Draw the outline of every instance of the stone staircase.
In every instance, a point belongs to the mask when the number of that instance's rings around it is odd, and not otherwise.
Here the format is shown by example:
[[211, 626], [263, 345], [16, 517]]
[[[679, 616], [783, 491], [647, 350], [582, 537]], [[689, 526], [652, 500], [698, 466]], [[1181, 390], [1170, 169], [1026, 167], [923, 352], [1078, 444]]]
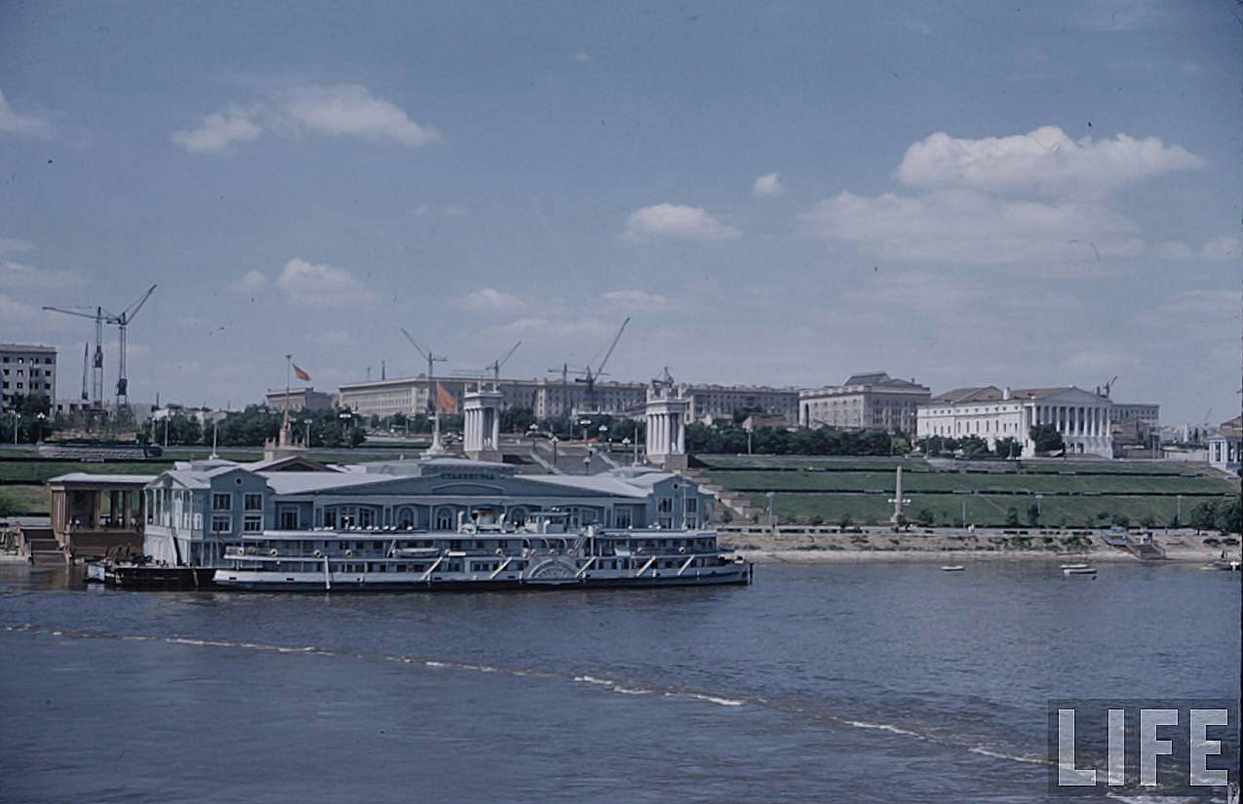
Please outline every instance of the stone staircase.
[[719, 506], [730, 511], [733, 515], [736, 521], [749, 522], [753, 516], [764, 517], [767, 513], [765, 509], [753, 505], [749, 497], [742, 493], [728, 490], [719, 485], [708, 480], [698, 469], [688, 469], [684, 471], [686, 477], [694, 482], [700, 487], [701, 491], [712, 494]]
[[20, 532], [19, 547], [21, 554], [25, 556], [30, 563], [38, 565], [61, 564], [65, 562], [65, 555], [50, 528], [23, 528]]

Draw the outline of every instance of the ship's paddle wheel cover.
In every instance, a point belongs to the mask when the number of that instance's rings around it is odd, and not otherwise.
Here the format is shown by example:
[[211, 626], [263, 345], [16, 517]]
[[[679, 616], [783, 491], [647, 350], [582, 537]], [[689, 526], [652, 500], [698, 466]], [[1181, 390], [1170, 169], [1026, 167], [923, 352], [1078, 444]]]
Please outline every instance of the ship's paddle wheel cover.
[[537, 565], [527, 576], [527, 581], [555, 583], [571, 581], [575, 580], [577, 568], [569, 562], [557, 559], [549, 559]]

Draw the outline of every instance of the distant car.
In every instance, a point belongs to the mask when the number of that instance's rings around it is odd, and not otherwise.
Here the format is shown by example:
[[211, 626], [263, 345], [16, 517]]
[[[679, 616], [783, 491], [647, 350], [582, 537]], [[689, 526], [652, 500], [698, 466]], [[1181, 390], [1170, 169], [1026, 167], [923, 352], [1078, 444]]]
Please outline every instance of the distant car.
[[163, 450], [161, 446], [153, 444], [148, 445], [143, 445], [143, 451], [144, 457], [161, 457], [163, 454]]

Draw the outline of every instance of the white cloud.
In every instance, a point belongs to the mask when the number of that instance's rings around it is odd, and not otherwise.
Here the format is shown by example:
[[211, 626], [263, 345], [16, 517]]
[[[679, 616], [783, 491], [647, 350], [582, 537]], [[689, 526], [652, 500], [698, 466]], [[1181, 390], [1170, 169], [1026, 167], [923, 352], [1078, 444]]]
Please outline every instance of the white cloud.
[[893, 260], [966, 263], [970, 264], [1071, 263], [1080, 266], [1113, 257], [1130, 257], [1142, 252], [1143, 246], [1133, 224], [1103, 205], [1081, 202], [1001, 201], [987, 194], [969, 190], [943, 190], [914, 198], [887, 193], [870, 199], [844, 191], [799, 216], [809, 232], [828, 241], [852, 244], [868, 256]]
[[724, 224], [703, 208], [663, 203], [642, 208], [631, 214], [623, 239], [638, 241], [659, 237], [687, 240], [708, 241], [734, 240], [741, 235], [737, 229]]
[[621, 307], [650, 310], [664, 308], [668, 303], [668, 299], [662, 295], [635, 289], [607, 291], [601, 295], [601, 300], [609, 304]]
[[897, 177], [907, 186], [930, 189], [962, 187], [993, 191], [1033, 191], [1052, 194], [1083, 192], [1099, 193], [1128, 182], [1199, 167], [1203, 160], [1177, 145], [1166, 145], [1156, 137], [1136, 139], [1124, 134], [1097, 142], [1088, 136], [1075, 142], [1057, 126], [1045, 126], [1023, 135], [960, 140], [940, 131], [910, 146], [897, 170]]
[[17, 321], [28, 321], [36, 318], [37, 312], [35, 308], [18, 301], [4, 294], [0, 294], [0, 320]]
[[44, 135], [49, 134], [50, 128], [46, 120], [38, 117], [27, 115], [20, 115], [9, 106], [1, 90], [0, 93], [0, 132], [5, 132], [17, 134]]
[[1153, 17], [1157, 11], [1157, 0], [1092, 0], [1078, 17], [1080, 26], [1089, 30], [1113, 32], [1135, 31], [1144, 27], [1146, 21]]
[[227, 112], [210, 114], [205, 116], [201, 125], [195, 129], [176, 131], [170, 136], [173, 142], [191, 153], [218, 153], [224, 151], [235, 142], [249, 142], [257, 138], [262, 132], [262, 127], [254, 122], [247, 114], [236, 109]]
[[756, 179], [753, 186], [753, 194], [758, 197], [774, 197], [779, 196], [784, 193], [784, 188], [782, 184], [778, 173], [770, 173]]
[[1236, 236], [1219, 236], [1209, 240], [1202, 245], [1200, 252], [1204, 258], [1212, 260], [1227, 260], [1237, 257], [1240, 253], [1240, 238]]
[[441, 136], [437, 129], [421, 125], [412, 119], [407, 112], [392, 102], [372, 95], [367, 87], [355, 84], [301, 86], [271, 95], [244, 108], [233, 104], [221, 112], [207, 115], [197, 128], [175, 132], [171, 135], [174, 142], [192, 153], [216, 153], [226, 150], [231, 144], [252, 141], [267, 129], [280, 130], [294, 135], [310, 132], [333, 136], [355, 137], [372, 142], [385, 142], [412, 147], [418, 147], [440, 140]]
[[0, 255], [24, 252], [34, 250], [34, 245], [24, 240], [13, 238], [0, 238]]
[[281, 105], [281, 112], [289, 121], [308, 129], [332, 136], [353, 136], [372, 141], [383, 141], [413, 147], [419, 147], [440, 140], [440, 133], [433, 128], [423, 126], [412, 120], [405, 111], [392, 102], [373, 96], [366, 87], [354, 84], [299, 87], [287, 93]]
[[314, 264], [295, 257], [286, 264], [277, 282], [278, 287], [294, 302], [311, 306], [369, 305], [375, 301], [375, 294], [346, 269], [324, 264]]
[[553, 343], [564, 347], [568, 341], [583, 338], [594, 349], [598, 342], [602, 343], [616, 333], [618, 325], [616, 321], [608, 321], [592, 318], [568, 318], [562, 319], [539, 316], [526, 316], [491, 329], [492, 333], [509, 337], [517, 336], [543, 343]]
[[238, 294], [251, 294], [259, 292], [265, 289], [269, 283], [267, 277], [263, 272], [252, 269], [238, 279], [229, 283], [227, 287], [230, 292]]
[[0, 260], [0, 286], [14, 288], [37, 288], [48, 289], [63, 288], [81, 284], [82, 278], [74, 272], [49, 269], [42, 269], [29, 265], [8, 260]]
[[933, 27], [915, 15], [905, 14], [898, 19], [900, 26], [909, 32], [924, 35], [932, 34]]
[[1155, 255], [1166, 260], [1185, 261], [1197, 259], [1211, 261], [1231, 260], [1242, 253], [1240, 238], [1236, 236], [1225, 235], [1209, 239], [1197, 248], [1183, 241], [1168, 241], [1158, 244], [1154, 249]]
[[328, 346], [348, 346], [357, 344], [357, 339], [350, 333], [344, 330], [334, 330], [321, 333], [313, 337], [313, 341], [318, 344]]
[[573, 54], [569, 57], [570, 61], [578, 63], [588, 63], [594, 60], [590, 54], [583, 52], [578, 52]]
[[467, 294], [456, 301], [456, 306], [462, 309], [470, 311], [515, 311], [523, 309], [527, 306], [526, 300], [514, 295], [505, 293], [489, 286]]
[[1237, 313], [1243, 305], [1243, 297], [1238, 289], [1224, 289], [1220, 290], [1193, 290], [1184, 292], [1170, 299], [1166, 306], [1169, 311], [1198, 315], [1232, 313]]

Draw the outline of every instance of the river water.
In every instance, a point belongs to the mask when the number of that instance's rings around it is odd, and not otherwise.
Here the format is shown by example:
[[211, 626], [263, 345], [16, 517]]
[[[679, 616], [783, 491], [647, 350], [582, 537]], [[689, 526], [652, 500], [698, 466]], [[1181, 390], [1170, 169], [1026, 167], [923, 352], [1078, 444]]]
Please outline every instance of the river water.
[[915, 801], [1029, 802], [1046, 799], [1046, 704], [1050, 698], [1236, 698], [1239, 684], [1239, 575], [1187, 566], [1105, 565], [1096, 579], [1063, 578], [1055, 564], [994, 561], [952, 575], [927, 564], [762, 565], [748, 588], [367, 595], [135, 592], [89, 587], [67, 570], [0, 566], [0, 797], [4, 802], [569, 801], [642, 802]]

